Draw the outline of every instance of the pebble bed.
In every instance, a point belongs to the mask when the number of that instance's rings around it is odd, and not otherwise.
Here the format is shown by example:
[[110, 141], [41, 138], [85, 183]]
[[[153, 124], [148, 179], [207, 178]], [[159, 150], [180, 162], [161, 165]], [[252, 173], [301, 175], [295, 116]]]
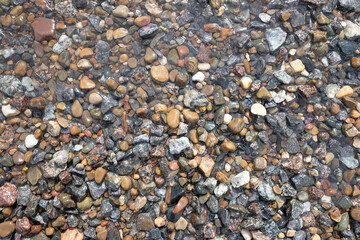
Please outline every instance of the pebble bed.
[[73, 240], [92, 239], [107, 240], [161, 239], [192, 240], [201, 239], [234, 240], [308, 239], [353, 240], [360, 238], [360, 0], [51, 0], [0, 0], [0, 240]]

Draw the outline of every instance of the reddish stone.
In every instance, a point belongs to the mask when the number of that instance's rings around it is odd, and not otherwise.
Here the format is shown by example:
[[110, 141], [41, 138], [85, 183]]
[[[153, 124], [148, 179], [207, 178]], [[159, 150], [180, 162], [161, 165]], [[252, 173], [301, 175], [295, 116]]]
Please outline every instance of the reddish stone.
[[203, 230], [204, 238], [215, 238], [216, 234], [216, 226], [212, 223], [211, 222], [207, 224], [203, 227]]
[[249, 205], [248, 208], [249, 212], [250, 212], [256, 215], [260, 213], [261, 212], [261, 208], [259, 203], [253, 203]]
[[172, 211], [172, 213], [176, 215], [177, 214], [178, 214], [186, 207], [189, 202], [187, 198], [185, 197], [181, 197], [180, 199]]
[[141, 16], [136, 18], [134, 21], [134, 22], [138, 27], [142, 27], [148, 25], [150, 23], [151, 19], [152, 18], [148, 15], [144, 15], [146, 16]]
[[27, 217], [23, 217], [23, 218], [17, 220], [16, 223], [16, 231], [20, 233], [26, 233], [30, 230], [31, 226], [29, 219]]
[[5, 183], [0, 189], [0, 207], [6, 207], [11, 206], [16, 202], [17, 198], [17, 190], [16, 186], [10, 183]]
[[90, 165], [92, 165], [100, 161], [102, 161], [106, 159], [107, 155], [107, 151], [103, 145], [97, 145], [90, 151], [86, 157], [87, 163]]
[[62, 183], [66, 185], [67, 184], [71, 182], [72, 178], [71, 174], [67, 171], [63, 171], [65, 172], [61, 172], [59, 175], [59, 178]]
[[139, 169], [139, 174], [141, 177], [143, 181], [143, 182], [148, 183], [150, 183], [152, 180], [152, 167], [151, 165], [147, 165]]
[[168, 165], [170, 170], [174, 171], [179, 169], [178, 161], [175, 160], [170, 162], [169, 163]]
[[29, 106], [31, 109], [44, 110], [46, 106], [46, 100], [42, 97], [37, 97], [32, 99], [31, 99], [29, 103]]
[[31, 232], [32, 234], [36, 234], [40, 232], [42, 228], [41, 225], [32, 225], [31, 228]]
[[165, 154], [164, 147], [161, 145], [157, 145], [159, 146], [154, 147], [151, 151], [150, 155], [153, 157], [161, 157], [165, 156]]
[[303, 85], [299, 87], [299, 91], [302, 96], [308, 99], [317, 94], [317, 90], [315, 86], [305, 85]]
[[241, 77], [245, 75], [245, 68], [243, 66], [237, 65], [232, 69], [232, 72], [239, 77]]
[[214, 23], [208, 23], [210, 24], [205, 24], [204, 27], [204, 29], [206, 32], [215, 33], [219, 31], [220, 31], [220, 26], [218, 24]]
[[181, 45], [182, 46], [177, 46], [177, 48], [178, 54], [180, 59], [184, 59], [185, 57], [189, 55], [189, 48], [187, 46]]
[[55, 22], [53, 19], [43, 18], [45, 17], [41, 17], [37, 19], [31, 24], [31, 25], [33, 29], [34, 35], [35, 40], [38, 41], [50, 40], [54, 38], [55, 34]]
[[316, 188], [315, 186], [311, 186], [309, 189], [309, 194], [311, 199], [317, 200], [322, 198], [324, 194], [324, 192], [320, 189]]
[[288, 51], [283, 45], [279, 50], [278, 52], [277, 59], [276, 63], [279, 64], [281, 64], [282, 61], [285, 60], [288, 54]]
[[335, 188], [329, 188], [325, 190], [325, 194], [328, 196], [335, 196], [337, 193], [337, 189]]
[[203, 44], [201, 44], [201, 45], [198, 52], [197, 58], [199, 62], [209, 62], [210, 60], [210, 55], [212, 52], [210, 48], [211, 47], [207, 47]]
[[316, 223], [315, 218], [312, 212], [307, 212], [303, 214], [302, 215], [301, 217], [303, 221], [303, 226], [306, 227], [306, 228], [315, 226]]
[[158, 188], [162, 187], [165, 183], [165, 178], [160, 176], [155, 176], [155, 183]]
[[49, 4], [47, 0], [35, 0], [35, 5], [45, 11], [50, 10], [51, 10], [50, 4]]
[[283, 160], [281, 163], [284, 168], [294, 173], [298, 174], [302, 171], [303, 167], [303, 165], [302, 154], [298, 153], [297, 155], [293, 156], [289, 159]]
[[82, 240], [84, 237], [83, 233], [80, 232], [76, 229], [68, 229], [66, 232], [61, 234], [61, 240]]
[[10, 99], [10, 105], [20, 111], [24, 111], [26, 109], [28, 101], [27, 102], [27, 98], [26, 96], [23, 96], [19, 97]]
[[1, 138], [7, 142], [8, 144], [12, 144], [14, 139], [15, 135], [13, 128], [12, 129], [11, 125], [5, 125], [5, 128], [2, 134], [1, 133]]

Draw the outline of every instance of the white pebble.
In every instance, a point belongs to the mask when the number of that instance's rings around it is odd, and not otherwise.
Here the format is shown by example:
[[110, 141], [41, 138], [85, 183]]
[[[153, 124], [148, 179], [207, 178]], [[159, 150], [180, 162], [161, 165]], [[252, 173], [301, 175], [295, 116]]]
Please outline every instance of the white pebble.
[[201, 72], [197, 72], [194, 76], [193, 74], [192, 80], [195, 82], [203, 82], [205, 79], [205, 75]]
[[29, 134], [31, 135], [26, 136], [25, 141], [25, 147], [29, 149], [32, 148], [37, 145], [38, 141], [33, 134]]
[[16, 116], [21, 113], [20, 112], [20, 111], [13, 107], [9, 104], [5, 105], [2, 105], [2, 113], [3, 113], [5, 117], [11, 117]]
[[229, 114], [225, 114], [224, 117], [224, 124], [229, 124], [231, 122], [232, 118], [233, 117]]

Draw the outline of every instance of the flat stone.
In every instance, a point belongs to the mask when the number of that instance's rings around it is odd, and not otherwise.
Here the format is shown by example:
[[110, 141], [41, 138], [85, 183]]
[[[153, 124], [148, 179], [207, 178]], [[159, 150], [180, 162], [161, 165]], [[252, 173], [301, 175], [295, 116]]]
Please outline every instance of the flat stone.
[[281, 83], [285, 84], [289, 84], [290, 83], [292, 79], [290, 75], [289, 75], [284, 71], [276, 71], [275, 73], [274, 71], [274, 75]]
[[26, 175], [28, 180], [32, 185], [36, 185], [38, 182], [42, 177], [42, 173], [40, 169], [36, 166], [33, 166], [29, 168]]
[[61, 234], [61, 240], [82, 240], [84, 238], [84, 234], [80, 232], [76, 229], [67, 229], [66, 232], [62, 233]]
[[338, 98], [342, 98], [346, 96], [352, 96], [354, 92], [354, 90], [349, 86], [345, 86], [343, 87], [337, 92], [336, 97]]
[[187, 109], [183, 111], [183, 115], [186, 120], [191, 123], [197, 123], [199, 120], [199, 115], [194, 111], [192, 111]]
[[83, 110], [82, 106], [78, 100], [75, 100], [73, 104], [71, 106], [71, 112], [74, 117], [79, 118], [82, 116]]
[[250, 173], [247, 171], [241, 171], [243, 172], [236, 174], [238, 175], [230, 175], [230, 179], [229, 177], [230, 182], [234, 188], [238, 188], [248, 183], [249, 183], [250, 179]]
[[114, 40], [115, 39], [120, 39], [128, 35], [128, 30], [124, 28], [120, 28], [116, 29], [113, 33]]

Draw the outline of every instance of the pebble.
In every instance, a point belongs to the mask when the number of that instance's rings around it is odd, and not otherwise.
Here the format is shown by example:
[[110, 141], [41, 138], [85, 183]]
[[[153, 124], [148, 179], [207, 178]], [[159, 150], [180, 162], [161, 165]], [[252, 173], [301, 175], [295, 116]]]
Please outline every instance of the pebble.
[[38, 138], [37, 140], [33, 134], [29, 134], [25, 139], [25, 144], [26, 148], [30, 149], [31, 148], [35, 147], [38, 143]]
[[96, 86], [96, 84], [90, 79], [86, 76], [84, 76], [80, 81], [80, 85], [79, 85], [81, 89], [86, 90], [90, 90], [95, 88]]
[[170, 128], [177, 128], [179, 126], [180, 120], [180, 111], [176, 109], [172, 109], [167, 115], [167, 124], [168, 124]]
[[35, 19], [35, 20], [31, 25], [32, 28], [34, 32], [34, 36], [36, 41], [50, 40], [54, 38], [55, 34], [55, 21], [52, 19], [42, 17]]
[[236, 175], [231, 175], [229, 179], [231, 184], [234, 188], [238, 188], [245, 185], [245, 184], [249, 183], [250, 179], [250, 173], [247, 171], [243, 171]]
[[215, 162], [211, 159], [207, 157], [203, 157], [201, 160], [200, 165], [199, 163], [199, 168], [201, 172], [202, 172], [205, 177], [210, 177], [212, 170], [215, 164]]
[[126, 18], [127, 18], [129, 14], [129, 10], [127, 6], [121, 5], [117, 6], [112, 12], [112, 13], [115, 17]]
[[252, 105], [251, 108], [251, 113], [255, 115], [262, 116], [266, 116], [267, 114], [267, 112], [265, 108], [262, 104], [258, 103], [256, 103]]
[[160, 66], [152, 66], [151, 69], [151, 75], [153, 79], [161, 83], [166, 82], [169, 78], [169, 73], [166, 67], [164, 66], [158, 65]]
[[187, 109], [182, 112], [184, 117], [186, 120], [187, 121], [191, 123], [197, 123], [199, 120], [199, 115], [195, 112]]
[[246, 90], [247, 89], [250, 87], [253, 81], [252, 80], [250, 77], [243, 77], [242, 79], [241, 77], [240, 83], [241, 87]]
[[15, 224], [11, 221], [6, 221], [1, 223], [0, 224], [0, 237], [4, 238], [7, 237], [14, 232], [16, 228]]
[[83, 110], [82, 106], [78, 100], [75, 100], [71, 106], [71, 112], [74, 117], [78, 118], [82, 116]]

